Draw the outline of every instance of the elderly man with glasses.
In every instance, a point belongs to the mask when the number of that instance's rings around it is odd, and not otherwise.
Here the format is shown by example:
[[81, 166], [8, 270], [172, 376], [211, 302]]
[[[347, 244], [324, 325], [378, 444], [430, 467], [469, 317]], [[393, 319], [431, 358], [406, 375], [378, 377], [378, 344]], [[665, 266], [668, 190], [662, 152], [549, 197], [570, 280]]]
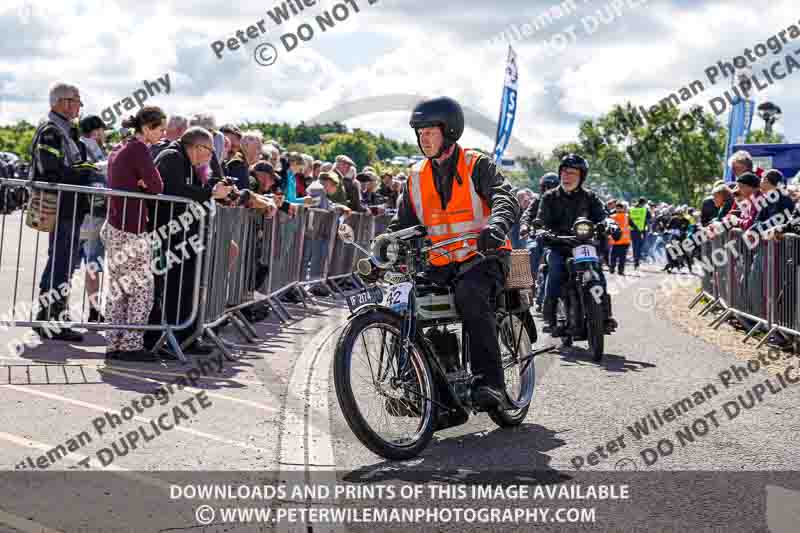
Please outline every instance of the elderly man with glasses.
[[[85, 161], [80, 149], [76, 120], [83, 105], [78, 87], [63, 83], [57, 83], [49, 90], [50, 112], [34, 134], [31, 149], [31, 165], [29, 171], [29, 179], [53, 183], [88, 186], [96, 168]], [[48, 257], [40, 282], [40, 308], [36, 319], [42, 321], [70, 321], [67, 302], [70, 289], [70, 278], [79, 265], [80, 224], [88, 210], [88, 203], [85, 195], [64, 192], [59, 194], [58, 219], [54, 228], [49, 234]], [[68, 341], [81, 341], [83, 335], [67, 327], [55, 332], [34, 328], [40, 336], [46, 331], [52, 339]]]

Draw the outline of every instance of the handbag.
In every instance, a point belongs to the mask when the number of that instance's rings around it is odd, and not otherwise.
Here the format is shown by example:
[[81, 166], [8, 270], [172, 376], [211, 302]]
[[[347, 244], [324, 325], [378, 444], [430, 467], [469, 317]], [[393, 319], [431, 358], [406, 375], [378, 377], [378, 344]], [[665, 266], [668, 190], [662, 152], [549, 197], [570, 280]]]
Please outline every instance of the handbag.
[[29, 228], [47, 233], [52, 232], [56, 224], [56, 219], [58, 199], [57, 193], [29, 187], [30, 194], [26, 209], [25, 223]]

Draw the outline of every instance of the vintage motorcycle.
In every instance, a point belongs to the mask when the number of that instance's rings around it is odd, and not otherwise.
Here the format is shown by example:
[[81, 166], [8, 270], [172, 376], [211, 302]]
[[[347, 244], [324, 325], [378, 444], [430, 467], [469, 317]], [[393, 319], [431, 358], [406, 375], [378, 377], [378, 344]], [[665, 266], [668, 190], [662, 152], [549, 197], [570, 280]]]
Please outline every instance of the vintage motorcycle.
[[567, 327], [568, 333], [561, 337], [563, 346], [571, 346], [573, 341], [588, 341], [589, 350], [595, 362], [601, 361], [604, 354], [604, 336], [613, 333], [615, 327], [606, 327], [606, 322], [611, 313], [611, 302], [602, 282], [602, 263], [598, 256], [597, 248], [601, 239], [605, 239], [607, 234], [618, 235], [619, 229], [611, 220], [597, 225], [585, 218], [580, 218], [573, 223], [572, 235], [559, 236], [543, 229], [536, 234], [542, 238], [546, 247], [557, 250], [565, 259], [565, 266], [562, 279], [562, 289], [557, 308], [557, 318], [561, 327]]
[[[460, 241], [478, 239], [477, 232], [431, 245], [423, 225], [376, 237], [369, 252], [354, 242], [352, 227], [342, 224], [338, 236], [346, 243], [357, 247], [369, 257], [358, 261], [358, 273], [368, 283], [365, 290], [346, 297], [351, 315], [337, 343], [334, 364], [335, 389], [342, 412], [351, 430], [366, 447], [384, 458], [395, 460], [413, 458], [424, 449], [436, 431], [466, 423], [470, 414], [483, 411], [472, 399], [472, 389], [480, 375], [473, 375], [470, 365], [469, 335], [483, 332], [466, 332], [456, 310], [454, 291], [458, 277], [444, 284], [432, 282], [424, 273], [430, 254], [448, 253], [441, 248]], [[535, 357], [553, 348], [536, 349], [537, 331], [529, 309], [532, 303], [532, 290], [503, 290], [496, 303], [496, 321], [505, 379], [506, 408], [496, 407], [487, 412], [499, 427], [516, 427], [526, 418], [534, 392], [535, 378]], [[485, 256], [473, 261], [472, 265], [496, 259]]]

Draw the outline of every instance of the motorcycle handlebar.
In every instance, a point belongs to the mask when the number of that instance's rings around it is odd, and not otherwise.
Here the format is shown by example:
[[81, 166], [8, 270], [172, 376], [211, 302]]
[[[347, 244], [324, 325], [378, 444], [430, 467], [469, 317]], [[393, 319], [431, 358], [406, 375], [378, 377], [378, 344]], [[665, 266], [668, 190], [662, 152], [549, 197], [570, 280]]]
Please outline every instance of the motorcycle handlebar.
[[439, 242], [434, 245], [428, 247], [424, 247], [420, 250], [423, 252], [426, 252], [435, 250], [458, 242], [469, 240], [476, 240], [480, 237], [480, 233], [468, 233], [461, 236], [449, 239]]

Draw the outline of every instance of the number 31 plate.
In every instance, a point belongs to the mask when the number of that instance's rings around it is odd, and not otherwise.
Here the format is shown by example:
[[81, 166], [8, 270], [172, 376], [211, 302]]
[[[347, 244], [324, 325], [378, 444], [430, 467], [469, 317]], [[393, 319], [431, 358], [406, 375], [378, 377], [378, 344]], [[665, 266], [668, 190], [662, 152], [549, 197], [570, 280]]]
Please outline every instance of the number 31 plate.
[[596, 248], [591, 245], [579, 245], [573, 249], [573, 255], [576, 261], [596, 261], [598, 260]]

